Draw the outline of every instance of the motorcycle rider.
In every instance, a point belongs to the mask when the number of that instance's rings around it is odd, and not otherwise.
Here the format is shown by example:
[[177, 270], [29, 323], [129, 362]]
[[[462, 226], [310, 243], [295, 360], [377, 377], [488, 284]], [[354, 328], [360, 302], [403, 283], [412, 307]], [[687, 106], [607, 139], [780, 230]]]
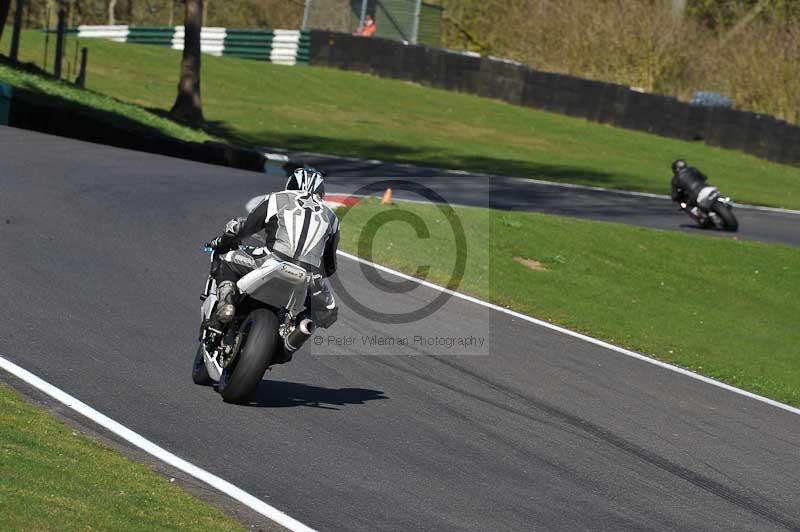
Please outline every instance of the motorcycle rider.
[[[224, 234], [212, 241], [211, 245], [217, 252], [211, 268], [211, 277], [216, 281], [218, 302], [214, 318], [223, 326], [231, 321], [235, 314], [235, 302], [238, 292], [236, 282], [243, 276], [262, 265], [270, 255], [302, 267], [312, 275], [305, 306], [310, 317], [318, 327], [328, 328], [337, 320], [338, 310], [326, 279], [337, 270], [336, 253], [339, 241], [339, 221], [335, 214], [324, 202], [324, 176], [317, 170], [305, 167], [296, 169], [286, 183], [285, 190], [270, 194], [245, 218], [234, 218], [227, 223]], [[241, 240], [262, 231], [266, 231], [266, 245], [248, 252], [237, 248]]]
[[699, 219], [697, 203], [698, 194], [707, 184], [708, 178], [701, 171], [694, 167], [688, 166], [685, 160], [681, 159], [676, 159], [671, 165], [673, 176], [671, 182], [671, 197], [673, 201], [682, 204], [681, 208], [686, 211], [695, 219]]

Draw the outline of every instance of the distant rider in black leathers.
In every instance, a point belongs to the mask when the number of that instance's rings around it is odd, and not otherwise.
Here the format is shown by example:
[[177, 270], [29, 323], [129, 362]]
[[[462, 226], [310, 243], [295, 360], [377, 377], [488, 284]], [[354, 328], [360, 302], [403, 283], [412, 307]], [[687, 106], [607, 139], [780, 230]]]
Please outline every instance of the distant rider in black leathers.
[[671, 182], [671, 196], [672, 200], [680, 204], [686, 204], [680, 207], [694, 218], [699, 219], [697, 208], [697, 200], [699, 192], [707, 185], [708, 178], [701, 171], [694, 167], [688, 166], [685, 160], [679, 159], [673, 162], [671, 167], [673, 172], [673, 176]]

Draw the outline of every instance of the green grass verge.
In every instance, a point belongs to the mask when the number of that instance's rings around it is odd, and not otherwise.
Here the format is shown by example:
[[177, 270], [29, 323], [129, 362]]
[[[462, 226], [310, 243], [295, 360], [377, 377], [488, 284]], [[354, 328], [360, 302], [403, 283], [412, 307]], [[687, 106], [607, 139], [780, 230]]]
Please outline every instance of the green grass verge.
[[[771, 163], [741, 153], [620, 129], [468, 95], [421, 87], [415, 84], [330, 69], [307, 67], [287, 67], [226, 57], [203, 56], [203, 101], [210, 132], [227, 140], [367, 158], [374, 158], [615, 188], [667, 193], [670, 161], [682, 156], [708, 173], [713, 182], [739, 201], [800, 209], [800, 169]], [[90, 48], [87, 84], [92, 90], [145, 107], [166, 111], [174, 101], [181, 52], [162, 47], [133, 45], [86, 39], [79, 43]], [[23, 35], [22, 58], [42, 64], [44, 35], [40, 32], [27, 32]], [[69, 37], [67, 50], [74, 49], [75, 36]]]
[[106, 95], [87, 90], [81, 90], [69, 84], [60, 82], [30, 73], [14, 69], [9, 66], [0, 64], [0, 81], [16, 87], [39, 93], [47, 94], [60, 98], [66, 105], [100, 110], [117, 114], [124, 116], [143, 128], [155, 129], [167, 135], [184, 140], [200, 142], [213, 139], [205, 132], [187, 127], [153, 113], [137, 105], [126, 103]]
[[144, 466], [125, 459], [118, 453], [80, 434], [24, 400], [7, 387], [0, 385], [0, 531], [57, 531], [84, 530], [147, 531], [160, 530], [179, 531], [212, 530], [239, 531], [245, 528], [218, 510], [194, 498]]
[[[458, 290], [649, 355], [795, 406], [800, 406], [800, 271], [800, 249], [759, 243], [700, 236], [532, 213], [513, 213], [473, 208], [454, 208], [467, 236], [467, 270]], [[429, 239], [418, 239], [410, 225], [397, 221], [379, 227], [370, 219], [387, 208], [370, 199], [342, 213], [342, 249], [367, 257], [370, 251], [358, 248], [372, 235], [375, 243], [371, 260], [414, 275], [419, 265], [431, 266], [426, 278], [438, 284], [448, 283], [454, 262], [455, 250], [451, 228], [440, 211], [432, 206], [403, 203], [393, 209], [410, 211], [423, 219], [431, 231]], [[545, 271], [537, 271], [518, 262], [518, 258], [538, 261]]]

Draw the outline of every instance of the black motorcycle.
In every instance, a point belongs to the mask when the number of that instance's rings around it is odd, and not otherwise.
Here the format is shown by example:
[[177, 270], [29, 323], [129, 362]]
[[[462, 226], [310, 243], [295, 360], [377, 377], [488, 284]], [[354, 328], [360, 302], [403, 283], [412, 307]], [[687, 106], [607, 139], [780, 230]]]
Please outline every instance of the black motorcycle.
[[730, 197], [724, 197], [716, 187], [708, 186], [701, 188], [695, 206], [689, 207], [687, 203], [681, 201], [680, 205], [683, 210], [703, 228], [712, 228], [726, 231], [735, 232], [738, 230], [738, 222], [733, 212], [733, 206]]

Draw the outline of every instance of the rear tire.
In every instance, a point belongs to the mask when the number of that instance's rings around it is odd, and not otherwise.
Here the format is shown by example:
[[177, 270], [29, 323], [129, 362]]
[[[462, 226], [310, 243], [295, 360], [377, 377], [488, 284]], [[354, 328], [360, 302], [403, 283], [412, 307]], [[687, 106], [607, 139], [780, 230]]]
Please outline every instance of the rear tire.
[[194, 383], [198, 385], [207, 386], [213, 384], [213, 380], [209, 376], [205, 363], [204, 356], [204, 349], [202, 343], [198, 347], [196, 355], [193, 363], [192, 376]]
[[711, 209], [722, 219], [724, 226], [724, 230], [734, 232], [738, 231], [738, 222], [730, 207], [729, 206], [719, 202], [715, 202]]
[[259, 309], [251, 312], [239, 330], [246, 335], [238, 353], [228, 366], [224, 369], [219, 382], [218, 390], [226, 402], [239, 404], [247, 402], [257, 387], [276, 353], [279, 322], [277, 316], [271, 311], [264, 309]]

